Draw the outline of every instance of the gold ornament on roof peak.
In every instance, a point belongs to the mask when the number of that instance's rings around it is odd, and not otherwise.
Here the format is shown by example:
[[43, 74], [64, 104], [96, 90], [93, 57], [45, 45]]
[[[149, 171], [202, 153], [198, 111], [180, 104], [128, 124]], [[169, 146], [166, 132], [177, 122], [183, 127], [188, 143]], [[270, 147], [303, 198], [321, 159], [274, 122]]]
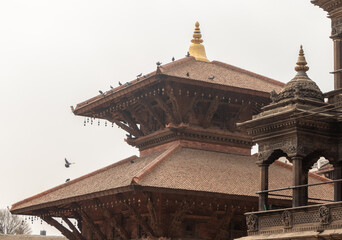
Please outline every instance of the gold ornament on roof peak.
[[307, 63], [304, 55], [304, 51], [302, 45], [300, 47], [299, 56], [296, 64], [298, 65], [295, 68], [295, 70], [299, 73], [304, 73], [304, 74], [309, 70], [309, 66], [308, 68]]
[[189, 48], [189, 55], [195, 57], [195, 59], [199, 61], [210, 62], [207, 58], [204, 46], [201, 43], [204, 41], [200, 38], [202, 38], [202, 35], [200, 31], [199, 24], [197, 21], [195, 24], [195, 31], [194, 29], [193, 39], [190, 41], [193, 43]]

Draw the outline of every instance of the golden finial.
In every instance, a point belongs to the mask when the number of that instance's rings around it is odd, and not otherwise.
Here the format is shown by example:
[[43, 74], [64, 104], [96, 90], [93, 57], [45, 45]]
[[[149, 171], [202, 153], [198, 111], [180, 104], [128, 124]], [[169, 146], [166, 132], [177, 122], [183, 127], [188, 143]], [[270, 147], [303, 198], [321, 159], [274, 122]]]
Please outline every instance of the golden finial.
[[204, 41], [200, 38], [202, 37], [199, 26], [199, 22], [197, 21], [195, 24], [195, 30], [193, 35], [193, 39], [191, 41], [192, 43], [199, 44], [203, 42]]
[[201, 44], [203, 41], [201, 38], [202, 36], [200, 31], [199, 24], [197, 21], [195, 24], [195, 28], [193, 36], [193, 38], [191, 41], [193, 44], [190, 46], [189, 51], [190, 56], [196, 57], [194, 58], [199, 61], [209, 62], [209, 60], [207, 59], [204, 46]]
[[304, 73], [304, 74], [309, 70], [309, 66], [308, 68], [307, 63], [304, 55], [304, 51], [302, 45], [300, 47], [299, 56], [296, 64], [298, 65], [295, 68], [295, 70], [299, 73]]

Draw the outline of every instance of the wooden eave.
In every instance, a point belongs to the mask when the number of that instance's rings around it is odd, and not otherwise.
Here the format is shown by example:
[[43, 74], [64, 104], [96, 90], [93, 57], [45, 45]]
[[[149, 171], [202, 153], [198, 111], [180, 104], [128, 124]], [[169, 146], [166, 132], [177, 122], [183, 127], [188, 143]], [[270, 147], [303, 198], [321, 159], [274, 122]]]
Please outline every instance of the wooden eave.
[[159, 82], [165, 81], [166, 79], [172, 82], [182, 83], [192, 85], [198, 87], [209, 88], [213, 88], [221, 91], [234, 92], [240, 94], [244, 94], [269, 99], [270, 94], [266, 92], [242, 88], [235, 87], [217, 83], [210, 83], [199, 80], [186, 78], [164, 74], [155, 74], [139, 81], [135, 80], [131, 82], [131, 85], [126, 86], [121, 86], [113, 90], [113, 92], [107, 91], [108, 96], [99, 95], [81, 103], [77, 105], [73, 113], [77, 115], [92, 117], [95, 116], [89, 116], [89, 112], [90, 112], [97, 107], [107, 103], [125, 96], [130, 93], [140, 90], [140, 91], [146, 89], [146, 87]]

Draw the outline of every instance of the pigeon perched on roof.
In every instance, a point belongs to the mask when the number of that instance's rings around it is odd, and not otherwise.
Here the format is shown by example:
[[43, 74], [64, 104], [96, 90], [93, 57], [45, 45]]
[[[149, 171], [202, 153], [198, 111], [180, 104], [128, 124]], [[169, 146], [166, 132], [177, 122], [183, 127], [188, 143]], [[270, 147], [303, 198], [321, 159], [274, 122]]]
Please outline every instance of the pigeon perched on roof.
[[65, 157], [65, 167], [67, 168], [71, 167], [69, 166], [76, 163], [73, 163], [69, 162]]
[[210, 76], [212, 77], [208, 77], [209, 80], [214, 80], [215, 76]]
[[128, 86], [132, 84], [133, 83], [129, 82], [127, 82], [123, 85]]
[[176, 58], [172, 57], [172, 61], [175, 61], [175, 59]]
[[122, 85], [123, 84], [119, 81], [118, 83], [120, 87]]
[[140, 78], [142, 75], [142, 73], [141, 73], [137, 75], [137, 78]]
[[188, 71], [186, 74], [187, 77], [190, 77], [190, 73]]
[[111, 84], [110, 87], [111, 89], [115, 89], [114, 88]]
[[155, 64], [159, 67], [161, 64], [162, 66], [162, 62], [159, 62], [159, 61]]
[[190, 57], [190, 53], [188, 51], [186, 57]]
[[67, 178], [65, 182], [69, 182], [70, 180], [70, 178], [68, 178], [68, 180]]

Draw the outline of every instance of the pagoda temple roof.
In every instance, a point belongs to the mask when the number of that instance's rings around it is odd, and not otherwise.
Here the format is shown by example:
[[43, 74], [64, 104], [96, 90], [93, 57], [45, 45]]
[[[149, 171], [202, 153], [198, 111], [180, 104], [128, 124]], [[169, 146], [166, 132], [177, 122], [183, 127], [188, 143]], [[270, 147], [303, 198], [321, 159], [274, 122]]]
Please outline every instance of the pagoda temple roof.
[[77, 115], [80, 109], [95, 103], [104, 98], [111, 99], [144, 86], [158, 80], [156, 76], [161, 75], [173, 77], [181, 79], [184, 83], [193, 84], [202, 84], [204, 83], [219, 87], [223, 85], [231, 88], [238, 92], [244, 90], [248, 90], [248, 93], [253, 95], [253, 93], [260, 95], [260, 93], [265, 96], [274, 90], [278, 93], [284, 85], [284, 83], [275, 80], [228, 64], [217, 61], [205, 62], [196, 60], [195, 57], [190, 56], [159, 66], [156, 71], [143, 75], [140, 77], [118, 87], [104, 91], [104, 95], [100, 94], [77, 105], [74, 111]]
[[[133, 156], [91, 173], [16, 203], [12, 207], [11, 212], [17, 214], [23, 214], [42, 208], [79, 201], [131, 191], [138, 187], [147, 189], [171, 191], [188, 191], [200, 193], [222, 194], [233, 197], [238, 196], [257, 197], [256, 192], [259, 187], [259, 174], [255, 156], [234, 154], [201, 149], [183, 145], [179, 142], [174, 142], [165, 149], [141, 157]], [[270, 168], [270, 189], [287, 187], [291, 184], [292, 166], [277, 160]], [[309, 187], [309, 198], [333, 199], [333, 184]], [[309, 173], [309, 183], [315, 183], [330, 180], [324, 177]], [[287, 190], [279, 193], [291, 196], [291, 192]]]

